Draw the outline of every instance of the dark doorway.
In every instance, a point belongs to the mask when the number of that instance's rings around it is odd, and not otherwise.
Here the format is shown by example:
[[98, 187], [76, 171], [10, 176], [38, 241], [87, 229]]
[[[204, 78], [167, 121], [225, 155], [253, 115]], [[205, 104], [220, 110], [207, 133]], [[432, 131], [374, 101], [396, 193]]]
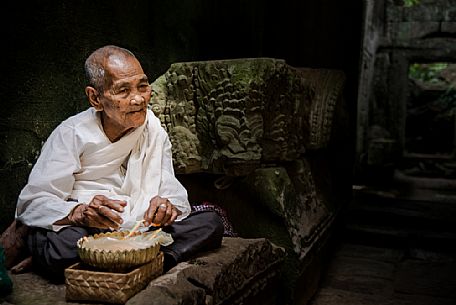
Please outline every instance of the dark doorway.
[[454, 160], [456, 143], [456, 134], [455, 130], [456, 124], [455, 116], [456, 112], [456, 64], [445, 62], [434, 62], [430, 63], [411, 63], [408, 70], [409, 88], [409, 93], [406, 106], [405, 139], [404, 156], [409, 161], [407, 165], [409, 174], [444, 177], [454, 176], [455, 170], [452, 160]]

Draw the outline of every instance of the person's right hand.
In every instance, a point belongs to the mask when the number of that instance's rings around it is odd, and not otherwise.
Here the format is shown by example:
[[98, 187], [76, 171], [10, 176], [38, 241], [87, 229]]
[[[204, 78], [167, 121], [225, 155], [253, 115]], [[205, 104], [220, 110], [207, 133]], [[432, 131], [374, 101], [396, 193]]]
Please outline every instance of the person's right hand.
[[75, 225], [99, 228], [106, 229], [104, 228], [118, 229], [123, 221], [119, 213], [123, 212], [124, 208], [126, 205], [126, 201], [116, 200], [110, 199], [103, 195], [97, 195], [92, 198], [89, 204], [82, 204], [73, 209], [68, 218], [71, 224]]

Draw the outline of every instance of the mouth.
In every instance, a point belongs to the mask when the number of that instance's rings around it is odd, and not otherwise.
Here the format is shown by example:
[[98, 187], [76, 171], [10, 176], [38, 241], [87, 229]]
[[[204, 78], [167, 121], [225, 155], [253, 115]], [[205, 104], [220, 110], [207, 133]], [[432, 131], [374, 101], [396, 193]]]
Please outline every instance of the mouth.
[[130, 114], [139, 113], [145, 112], [146, 109], [144, 108], [139, 108], [141, 109], [137, 109], [129, 111]]

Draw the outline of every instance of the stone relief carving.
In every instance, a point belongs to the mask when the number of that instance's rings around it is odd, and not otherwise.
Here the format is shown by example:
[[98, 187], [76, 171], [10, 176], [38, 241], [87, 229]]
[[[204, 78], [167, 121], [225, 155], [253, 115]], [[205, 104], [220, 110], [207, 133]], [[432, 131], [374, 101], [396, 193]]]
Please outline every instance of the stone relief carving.
[[153, 94], [149, 105], [171, 137], [176, 171], [181, 173], [202, 172], [223, 173], [236, 176], [248, 174], [263, 163], [270, 163], [294, 160], [304, 153], [307, 147], [318, 148], [326, 146], [329, 136], [334, 105], [341, 93], [343, 82], [343, 75], [331, 71], [317, 72], [303, 69], [299, 70], [289, 66], [283, 60], [266, 58], [255, 58], [199, 62], [179, 63], [173, 64], [167, 72], [152, 84]]
[[202, 168], [205, 170], [211, 168], [221, 172], [228, 170], [239, 172], [240, 169], [251, 164], [259, 164], [261, 157], [261, 147], [259, 141], [263, 134], [263, 123], [262, 112], [263, 108], [261, 94], [255, 87], [255, 81], [248, 83], [249, 79], [242, 75], [226, 62], [214, 62], [208, 65], [201, 65], [195, 68], [195, 75], [196, 97], [199, 107], [197, 114], [197, 131], [199, 135], [205, 135], [201, 138], [203, 161]]
[[[296, 68], [290, 67], [282, 59], [256, 58], [182, 63], [173, 64], [168, 71], [151, 85], [153, 90], [150, 106], [168, 133], [173, 145], [174, 166], [177, 173], [192, 173], [203, 172], [215, 174], [224, 174], [223, 178], [237, 191], [241, 192], [252, 201], [235, 206], [236, 210], [251, 212], [252, 209], [260, 208], [262, 214], [254, 228], [246, 226], [247, 235], [262, 234], [287, 249], [287, 268], [282, 271], [291, 288], [302, 272], [308, 252], [321, 246], [322, 239], [335, 219], [335, 209], [340, 203], [331, 200], [339, 194], [330, 194], [333, 180], [330, 164], [341, 160], [329, 160], [333, 154], [315, 152], [328, 148], [333, 132], [333, 118], [337, 115], [335, 124], [340, 122], [343, 104], [342, 94], [345, 78], [342, 72], [328, 70]], [[213, 295], [214, 299], [225, 299], [224, 295]]]
[[263, 158], [266, 162], [273, 162], [279, 160], [291, 160], [295, 159], [305, 152], [308, 139], [307, 133], [309, 129], [309, 121], [308, 119], [313, 95], [312, 90], [308, 84], [307, 80], [301, 77], [296, 70], [287, 65], [283, 62], [278, 62], [274, 69], [267, 74], [262, 85], [265, 97], [265, 104], [264, 119], [266, 123], [264, 127], [265, 133], [263, 141], [263, 147], [264, 151]]
[[323, 148], [328, 145], [330, 138], [332, 125], [336, 104], [341, 97], [342, 99], [342, 92], [345, 81], [345, 75], [340, 71], [321, 69], [317, 69], [299, 68], [301, 75], [308, 80], [313, 92], [312, 106], [310, 116], [310, 124], [309, 128], [310, 132], [310, 137], [308, 145], [308, 148], [315, 149]]
[[181, 70], [179, 76], [172, 68], [160, 77], [151, 85], [152, 89], [152, 95], [150, 103], [150, 108], [160, 120], [163, 127], [168, 133], [172, 144], [174, 166], [177, 172], [181, 172], [185, 173], [199, 171], [201, 159], [198, 150], [200, 144], [196, 132], [195, 122], [196, 110], [193, 100], [193, 94], [192, 75], [191, 71], [187, 71]]

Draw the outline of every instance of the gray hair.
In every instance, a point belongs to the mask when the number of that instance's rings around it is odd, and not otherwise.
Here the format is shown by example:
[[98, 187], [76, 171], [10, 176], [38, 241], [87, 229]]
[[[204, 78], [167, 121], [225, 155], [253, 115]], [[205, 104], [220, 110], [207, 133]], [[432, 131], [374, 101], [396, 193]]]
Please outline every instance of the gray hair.
[[112, 45], [107, 45], [96, 50], [88, 56], [85, 62], [84, 68], [86, 77], [89, 85], [93, 87], [98, 91], [101, 92], [104, 90], [105, 80], [105, 63], [107, 58], [112, 55], [117, 54], [122, 54], [127, 57], [136, 57], [133, 53], [127, 49]]

